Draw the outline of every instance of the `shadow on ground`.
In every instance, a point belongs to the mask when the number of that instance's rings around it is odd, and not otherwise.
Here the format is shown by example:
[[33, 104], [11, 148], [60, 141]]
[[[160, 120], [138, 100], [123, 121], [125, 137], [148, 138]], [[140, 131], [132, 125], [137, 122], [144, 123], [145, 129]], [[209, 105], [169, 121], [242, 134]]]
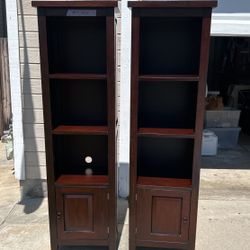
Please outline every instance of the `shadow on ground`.
[[30, 214], [36, 211], [41, 205], [43, 201], [43, 198], [29, 198], [25, 199], [19, 202], [18, 204], [23, 206], [23, 212], [26, 214]]

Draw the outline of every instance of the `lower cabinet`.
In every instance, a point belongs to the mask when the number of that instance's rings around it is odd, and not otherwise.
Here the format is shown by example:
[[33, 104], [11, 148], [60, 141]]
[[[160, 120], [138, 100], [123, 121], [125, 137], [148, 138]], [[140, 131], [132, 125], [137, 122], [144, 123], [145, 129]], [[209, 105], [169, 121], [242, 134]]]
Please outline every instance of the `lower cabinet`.
[[189, 221], [190, 211], [190, 196], [191, 194], [189, 190], [173, 189], [172, 190], [152, 188], [137, 188], [137, 211], [136, 209], [137, 220], [136, 238], [140, 241], [183, 242], [187, 242], [188, 240]]
[[104, 240], [108, 238], [109, 231], [108, 222], [108, 202], [109, 196], [107, 188], [81, 187], [59, 187], [56, 189], [57, 211], [57, 217], [58, 239], [61, 240]]

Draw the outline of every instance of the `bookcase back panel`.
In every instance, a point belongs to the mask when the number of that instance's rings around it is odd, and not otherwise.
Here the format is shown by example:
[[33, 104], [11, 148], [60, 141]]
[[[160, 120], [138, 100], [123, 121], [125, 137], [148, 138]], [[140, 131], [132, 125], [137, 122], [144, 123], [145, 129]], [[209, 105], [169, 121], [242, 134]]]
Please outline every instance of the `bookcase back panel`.
[[195, 120], [197, 92], [197, 83], [183, 82], [139, 82], [139, 96], [138, 119], [138, 127], [165, 128], [195, 128]]
[[140, 17], [140, 43], [139, 70], [140, 74], [198, 74], [199, 66], [201, 27], [201, 18], [193, 17]]
[[47, 17], [47, 31], [49, 62], [49, 69], [50, 73], [106, 73], [106, 17]]
[[[77, 174], [84, 175], [86, 168], [91, 168], [93, 171], [93, 175], [108, 175], [108, 136], [90, 136], [86, 135], [82, 136], [76, 135], [61, 135], [59, 136], [54, 136], [54, 150], [55, 166], [56, 176], [58, 177], [63, 174], [75, 175]], [[86, 157], [91, 157], [92, 161], [91, 163], [87, 163]]]
[[52, 116], [53, 126], [64, 125], [103, 125], [107, 125], [107, 85], [106, 81], [98, 80], [51, 80], [51, 92], [52, 112]]
[[194, 143], [192, 139], [169, 138], [151, 137], [142, 137], [138, 139], [137, 173], [137, 176], [157, 177], [174, 178], [182, 178], [191, 179], [192, 175], [192, 167], [193, 149]]

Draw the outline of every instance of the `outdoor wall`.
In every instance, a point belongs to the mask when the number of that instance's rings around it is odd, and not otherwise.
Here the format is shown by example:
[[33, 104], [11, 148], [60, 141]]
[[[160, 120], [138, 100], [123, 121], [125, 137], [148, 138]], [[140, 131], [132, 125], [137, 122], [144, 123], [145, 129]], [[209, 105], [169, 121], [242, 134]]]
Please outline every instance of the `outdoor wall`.
[[248, 0], [218, 0], [218, 7], [214, 9], [214, 12], [217, 13], [250, 13], [250, 1]]
[[8, 130], [9, 129], [9, 125], [11, 118], [11, 102], [10, 89], [9, 72], [8, 51], [7, 31], [6, 20], [5, 0], [0, 0], [0, 138], [3, 134], [4, 130]]
[[212, 23], [211, 28], [211, 32], [212, 36], [230, 36], [243, 37], [250, 36], [250, 1], [242, 0], [218, 0], [218, 7], [213, 10]]
[[[46, 167], [45, 150], [43, 109], [41, 83], [40, 58], [38, 34], [37, 8], [31, 7], [31, 0], [17, 0], [18, 4], [18, 24], [19, 36], [20, 58], [21, 79], [23, 106], [24, 143], [25, 159], [25, 180], [21, 181], [22, 191], [22, 196], [40, 196], [46, 192]], [[117, 56], [118, 62], [120, 57], [120, 14], [117, 8], [116, 12], [117, 20]], [[117, 80], [119, 84], [120, 72], [120, 63], [118, 63], [117, 72]]]

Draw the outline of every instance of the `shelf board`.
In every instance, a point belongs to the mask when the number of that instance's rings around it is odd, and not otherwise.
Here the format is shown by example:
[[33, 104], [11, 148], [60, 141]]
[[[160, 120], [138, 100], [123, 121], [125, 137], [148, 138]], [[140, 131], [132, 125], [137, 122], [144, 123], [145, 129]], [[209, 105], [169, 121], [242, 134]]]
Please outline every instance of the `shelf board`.
[[115, 0], [83, 0], [79, 1], [71, 0], [64, 1], [66, 0], [51, 0], [47, 1], [43, 0], [39, 0], [35, 1], [32, 1], [32, 6], [35, 7], [81, 7], [117, 7], [117, 1]]
[[199, 76], [197, 75], [140, 75], [139, 77], [139, 81], [179, 81], [192, 82], [196, 81], [197, 83], [199, 80]]
[[102, 175], [89, 176], [81, 175], [61, 175], [57, 180], [55, 184], [57, 186], [68, 186], [66, 185], [75, 186], [101, 186], [108, 185], [108, 176]]
[[108, 133], [108, 127], [106, 126], [71, 126], [61, 125], [52, 130], [52, 131], [53, 134], [62, 135], [100, 135], [107, 135]]
[[53, 74], [49, 74], [49, 78], [52, 79], [57, 79], [80, 80], [105, 80], [107, 79], [107, 75], [105, 74], [84, 74], [66, 73], [57, 73]]
[[138, 131], [138, 136], [163, 136], [168, 137], [187, 138], [193, 138], [195, 137], [194, 130], [192, 129], [181, 129], [163, 128], [139, 128]]
[[192, 184], [192, 183], [191, 179], [182, 179], [170, 178], [152, 177], [144, 177], [140, 176], [139, 178], [138, 176], [137, 185], [140, 186], [155, 186], [170, 187], [174, 187], [179, 188], [177, 187], [184, 188], [191, 188]]
[[128, 1], [128, 7], [139, 8], [207, 8], [216, 7], [217, 5], [217, 1], [215, 0], [197, 0], [193, 1], [185, 0], [170, 0], [172, 1], [167, 0], [161, 1], [157, 0], [148, 0], [140, 1], [142, 0], [139, 0], [135, 1]]

